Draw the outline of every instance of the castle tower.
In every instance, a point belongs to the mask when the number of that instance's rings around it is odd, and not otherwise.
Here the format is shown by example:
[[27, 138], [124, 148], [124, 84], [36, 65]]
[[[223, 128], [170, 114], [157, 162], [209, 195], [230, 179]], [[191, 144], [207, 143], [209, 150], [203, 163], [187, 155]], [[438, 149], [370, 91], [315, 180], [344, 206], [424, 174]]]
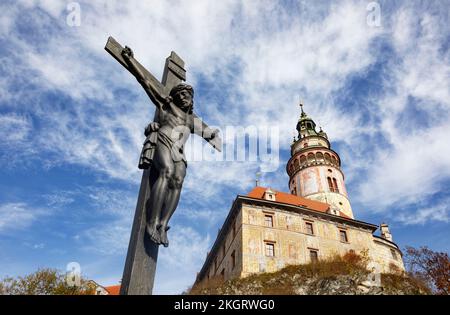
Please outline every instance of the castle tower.
[[294, 140], [291, 146], [291, 157], [287, 164], [286, 170], [289, 176], [289, 187], [292, 194], [303, 197], [327, 203], [331, 205], [330, 210], [333, 214], [339, 211], [350, 218], [354, 218], [344, 182], [344, 175], [340, 167], [341, 165], [340, 158], [338, 154], [330, 148], [330, 144], [326, 133], [320, 128], [319, 132], [316, 131], [316, 124], [303, 110], [303, 104], [300, 104], [301, 108], [301, 116], [297, 124], [298, 138]]

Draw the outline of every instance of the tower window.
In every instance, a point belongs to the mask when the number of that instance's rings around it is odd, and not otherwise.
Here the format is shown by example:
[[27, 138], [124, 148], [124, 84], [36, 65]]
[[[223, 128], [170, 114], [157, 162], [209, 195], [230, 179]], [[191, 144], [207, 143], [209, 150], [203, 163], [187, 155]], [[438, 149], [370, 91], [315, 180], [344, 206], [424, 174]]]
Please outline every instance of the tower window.
[[332, 161], [332, 164], [336, 165], [337, 166], [338, 166], [337, 159], [333, 156], [331, 157]]
[[273, 216], [271, 215], [265, 215], [265, 226], [268, 227], [273, 227]]
[[319, 151], [316, 155], [316, 158], [319, 163], [323, 163], [324, 161], [324, 155], [320, 152]]
[[338, 193], [339, 193], [338, 185], [337, 182], [336, 178], [333, 178], [334, 187], [334, 191]]
[[393, 259], [397, 260], [397, 254], [395, 250], [394, 249], [390, 249], [391, 255]]
[[269, 257], [273, 257], [275, 256], [274, 249], [274, 244], [272, 243], [265, 243], [265, 255]]
[[306, 158], [303, 154], [301, 157], [300, 155], [300, 164], [303, 166], [306, 162]]
[[329, 190], [332, 192], [334, 192], [333, 181], [332, 183], [331, 177], [327, 177], [328, 184], [329, 186]]
[[308, 163], [314, 163], [315, 161], [315, 155], [312, 153], [308, 153]]
[[327, 181], [328, 183], [329, 189], [331, 192], [335, 192], [339, 193], [339, 190], [336, 178], [327, 177]]

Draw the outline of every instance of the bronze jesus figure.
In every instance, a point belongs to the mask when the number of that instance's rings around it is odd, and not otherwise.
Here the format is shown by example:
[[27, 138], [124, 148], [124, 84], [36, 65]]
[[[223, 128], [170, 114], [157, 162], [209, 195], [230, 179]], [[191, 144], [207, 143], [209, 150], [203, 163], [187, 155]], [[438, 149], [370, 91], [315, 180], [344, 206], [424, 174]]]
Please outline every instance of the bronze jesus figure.
[[202, 137], [210, 143], [217, 136], [217, 130], [205, 132], [205, 124], [200, 121], [200, 128], [193, 128], [199, 124], [194, 121], [199, 118], [193, 114], [193, 103], [194, 91], [192, 86], [181, 83], [172, 88], [168, 96], [161, 95], [157, 88], [152, 81], [148, 80], [137, 65], [133, 52], [129, 47], [125, 47], [121, 53], [129, 68], [146, 92], [150, 99], [157, 107], [155, 122], [150, 123], [145, 130], [146, 137], [139, 162], [139, 168], [144, 169], [151, 168], [157, 172], [158, 176], [152, 188], [147, 206], [147, 213], [146, 232], [152, 241], [158, 244], [163, 244], [166, 248], [169, 244], [167, 234], [169, 228], [168, 223], [178, 204], [182, 186], [186, 173], [187, 162], [184, 152], [184, 145], [190, 133], [194, 133]]

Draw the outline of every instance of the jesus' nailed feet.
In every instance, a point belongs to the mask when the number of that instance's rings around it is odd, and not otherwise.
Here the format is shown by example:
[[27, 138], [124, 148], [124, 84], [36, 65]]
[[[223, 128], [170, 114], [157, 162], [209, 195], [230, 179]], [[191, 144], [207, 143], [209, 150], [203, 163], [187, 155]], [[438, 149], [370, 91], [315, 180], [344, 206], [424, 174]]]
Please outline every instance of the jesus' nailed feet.
[[147, 223], [146, 227], [146, 231], [148, 235], [152, 241], [159, 245], [161, 244], [165, 246], [163, 247], [168, 247], [169, 243], [167, 235], [167, 231], [171, 228], [169, 226], [165, 226], [161, 224], [155, 224]]

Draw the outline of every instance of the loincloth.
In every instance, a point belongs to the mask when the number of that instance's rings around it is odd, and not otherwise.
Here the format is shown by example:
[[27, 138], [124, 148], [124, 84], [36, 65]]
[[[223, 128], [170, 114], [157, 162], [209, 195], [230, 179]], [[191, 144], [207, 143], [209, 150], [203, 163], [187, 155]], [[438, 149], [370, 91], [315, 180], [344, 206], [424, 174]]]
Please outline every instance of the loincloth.
[[141, 169], [149, 169], [153, 161], [156, 150], [159, 145], [164, 145], [169, 149], [172, 160], [174, 163], [179, 162], [184, 162], [187, 168], [187, 161], [184, 152], [184, 145], [179, 143], [163, 132], [154, 131], [149, 134], [144, 142], [140, 157], [138, 168]]

